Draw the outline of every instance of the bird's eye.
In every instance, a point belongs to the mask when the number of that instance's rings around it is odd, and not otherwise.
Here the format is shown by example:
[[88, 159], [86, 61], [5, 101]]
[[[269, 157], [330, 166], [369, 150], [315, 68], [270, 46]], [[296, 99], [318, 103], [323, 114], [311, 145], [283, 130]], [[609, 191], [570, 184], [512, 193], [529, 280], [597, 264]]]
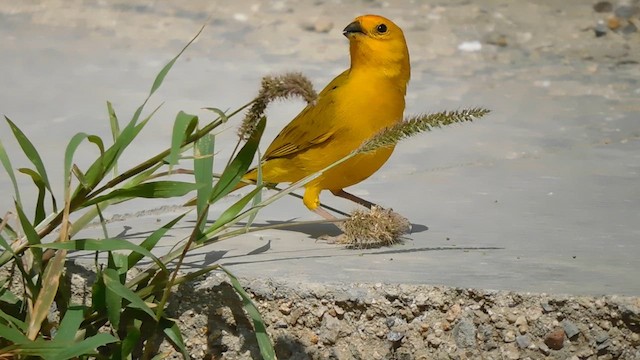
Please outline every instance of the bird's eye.
[[379, 24], [376, 29], [378, 33], [382, 34], [387, 32], [387, 26], [384, 24]]

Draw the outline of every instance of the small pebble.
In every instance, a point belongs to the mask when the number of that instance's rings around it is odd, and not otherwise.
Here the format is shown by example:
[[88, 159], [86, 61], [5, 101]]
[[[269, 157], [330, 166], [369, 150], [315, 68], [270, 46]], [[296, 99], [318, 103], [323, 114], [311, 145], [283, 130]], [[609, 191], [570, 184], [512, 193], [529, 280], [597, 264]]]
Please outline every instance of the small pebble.
[[607, 340], [600, 344], [599, 343], [596, 347], [596, 350], [599, 352], [603, 352], [603, 350], [607, 349], [611, 344], [611, 342]]
[[393, 342], [397, 342], [403, 339], [404, 338], [404, 334], [394, 331], [389, 331], [386, 336], [389, 341]]
[[530, 337], [527, 335], [519, 335], [521, 336], [517, 336], [515, 340], [519, 348], [524, 349], [529, 347], [532, 343]]
[[632, 22], [630, 22], [620, 30], [621, 33], [625, 35], [629, 35], [637, 32], [638, 30], [637, 26]]
[[545, 336], [544, 342], [549, 348], [555, 350], [561, 350], [564, 344], [565, 332], [563, 328], [556, 328]]
[[607, 35], [607, 26], [604, 24], [597, 24], [593, 29], [593, 31], [596, 35], [596, 37], [602, 37], [606, 35]]
[[566, 335], [567, 335], [567, 338], [571, 339], [578, 335], [580, 332], [579, 328], [572, 322], [567, 320], [563, 320], [565, 321], [562, 321], [562, 326]]
[[291, 308], [286, 304], [281, 304], [279, 308], [279, 310], [283, 315], [287, 315], [291, 313]]
[[547, 313], [555, 311], [555, 307], [551, 305], [548, 302], [544, 301], [546, 302], [542, 302], [541, 305], [544, 312]]
[[615, 8], [614, 12], [615, 16], [616, 16], [622, 19], [629, 19], [635, 15], [638, 11], [638, 7], [636, 6], [624, 4], [619, 6]]
[[599, 344], [603, 343], [609, 339], [609, 335], [607, 332], [603, 331], [599, 331], [595, 336], [595, 340], [597, 344]]
[[543, 353], [545, 356], [550, 354], [550, 350], [548, 346], [544, 343], [540, 343], [538, 347], [541, 353]]
[[613, 9], [613, 5], [608, 1], [600, 1], [593, 5], [593, 7], [594, 11], [600, 13], [611, 12]]
[[[610, 30], [616, 31], [620, 28], [621, 24], [620, 20], [616, 17], [612, 17], [608, 19], [606, 24], [607, 28], [612, 29]], [[601, 24], [603, 23], [599, 22], [597, 27], [596, 28]], [[606, 32], [606, 29], [603, 30]]]
[[476, 52], [481, 50], [482, 46], [481, 42], [477, 41], [467, 41], [460, 43], [458, 46], [458, 50], [465, 52]]
[[516, 340], [516, 336], [514, 332], [510, 330], [508, 330], [504, 332], [503, 336], [504, 342], [509, 343], [513, 342]]
[[507, 47], [508, 43], [507, 37], [503, 34], [495, 33], [489, 33], [485, 39], [485, 42], [489, 44], [502, 47]]

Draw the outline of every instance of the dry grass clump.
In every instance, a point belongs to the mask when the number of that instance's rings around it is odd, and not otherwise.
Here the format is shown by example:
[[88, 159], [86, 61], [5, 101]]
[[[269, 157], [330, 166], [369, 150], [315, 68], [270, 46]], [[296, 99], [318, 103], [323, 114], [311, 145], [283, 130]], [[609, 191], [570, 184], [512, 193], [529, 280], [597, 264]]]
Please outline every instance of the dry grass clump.
[[344, 233], [339, 239], [340, 243], [345, 244], [350, 248], [362, 249], [369, 248], [375, 248], [392, 245], [400, 241], [402, 235], [409, 233], [411, 229], [411, 224], [407, 219], [389, 209], [385, 209], [381, 207], [375, 206], [370, 211], [364, 210], [358, 210], [354, 211], [350, 218], [343, 223], [341, 227]]

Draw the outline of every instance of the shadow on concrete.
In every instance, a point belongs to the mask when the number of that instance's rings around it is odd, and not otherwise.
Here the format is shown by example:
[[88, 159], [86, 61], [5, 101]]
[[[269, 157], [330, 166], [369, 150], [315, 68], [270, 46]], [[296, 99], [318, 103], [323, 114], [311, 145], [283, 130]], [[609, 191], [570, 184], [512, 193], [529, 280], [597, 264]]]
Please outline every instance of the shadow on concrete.
[[[198, 254], [187, 254], [183, 265], [183, 269], [190, 268], [196, 270], [216, 262], [221, 262], [221, 265], [228, 266], [250, 264], [268, 263], [309, 259], [318, 259], [344, 257], [356, 257], [378, 255], [388, 255], [440, 251], [456, 251], [461, 252], [474, 251], [503, 250], [503, 247], [455, 247], [430, 247], [403, 249], [366, 250], [355, 252], [349, 249], [335, 249], [339, 251], [347, 251], [338, 254], [306, 255], [275, 257], [279, 254], [283, 254], [288, 252], [270, 253], [271, 258], [265, 259], [241, 261], [228, 261], [234, 259], [241, 259], [256, 255], [252, 254], [255, 250], [243, 255], [236, 255], [225, 257], [226, 252], [222, 251], [217, 251], [207, 255], [205, 262], [200, 264], [188, 261], [188, 257], [198, 257]], [[326, 249], [305, 249], [304, 252], [326, 251]]]

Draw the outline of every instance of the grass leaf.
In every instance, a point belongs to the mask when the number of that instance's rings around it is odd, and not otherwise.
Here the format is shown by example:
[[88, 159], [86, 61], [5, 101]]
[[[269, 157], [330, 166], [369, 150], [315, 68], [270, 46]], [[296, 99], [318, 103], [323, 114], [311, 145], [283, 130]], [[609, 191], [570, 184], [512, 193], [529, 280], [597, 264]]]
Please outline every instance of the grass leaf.
[[236, 277], [221, 265], [220, 267], [228, 276], [234, 289], [242, 299], [244, 309], [253, 321], [255, 334], [260, 350], [261, 354], [264, 359], [276, 359], [276, 355], [272, 343], [266, 330], [266, 326], [261, 316], [259, 311]]
[[257, 186], [252, 191], [244, 196], [239, 200], [223, 212], [209, 228], [204, 232], [208, 235], [212, 234], [215, 231], [223, 226], [228, 225], [233, 225], [232, 220], [234, 220], [237, 216], [257, 194], [261, 192], [263, 187], [261, 186]]
[[36, 206], [33, 223], [38, 224], [45, 219], [46, 215], [44, 207], [44, 201], [46, 193], [46, 186], [44, 182], [40, 176], [37, 172], [31, 169], [27, 168], [22, 168], [18, 170], [24, 174], [29, 175], [34, 183], [38, 189], [38, 194], [36, 202]]
[[198, 189], [200, 185], [192, 183], [176, 181], [159, 181], [153, 182], [144, 183], [128, 188], [117, 189], [105, 195], [97, 197], [85, 202], [85, 206], [93, 205], [110, 200], [117, 200], [135, 198], [168, 198], [184, 196], [190, 192]]
[[[209, 133], [197, 141], [194, 147], [194, 173], [195, 183], [200, 186], [197, 191], [196, 206], [198, 216], [205, 210], [212, 190], [213, 182], [213, 172], [215, 137]], [[202, 221], [202, 225], [206, 224], [206, 218]]]
[[182, 354], [185, 359], [190, 359], [189, 353], [187, 349], [182, 336], [181, 331], [176, 323], [172, 320], [163, 317], [160, 321], [160, 325], [164, 333], [167, 338]]
[[18, 128], [16, 124], [12, 122], [9, 118], [5, 116], [5, 119], [8, 123], [15, 137], [23, 151], [27, 157], [32, 163], [35, 167], [40, 176], [44, 182], [46, 187], [50, 193], [54, 210], [56, 212], [56, 202], [48, 178], [45, 167], [39, 154], [35, 147], [22, 131]]
[[32, 340], [36, 338], [40, 331], [41, 325], [43, 321], [48, 315], [60, 283], [60, 279], [64, 266], [64, 262], [66, 258], [66, 250], [59, 250], [47, 264], [43, 273], [41, 285], [44, 290], [39, 292], [34, 304], [32, 312], [28, 322], [28, 326], [27, 337]]
[[10, 327], [0, 323], [0, 338], [5, 339], [15, 344], [20, 344], [29, 342], [29, 339], [21, 332], [17, 328]]
[[133, 323], [129, 324], [126, 329], [126, 333], [124, 339], [122, 339], [121, 348], [120, 359], [128, 359], [139, 342], [141, 338], [141, 329], [143, 322], [137, 319], [133, 319]]
[[258, 124], [256, 129], [236, 156], [224, 170], [214, 187], [208, 203], [214, 203], [231, 192], [240, 181], [249, 168], [252, 162], [258, 147], [260, 139], [264, 130], [266, 123], [266, 118], [263, 117]]
[[[31, 223], [30, 223], [20, 205], [19, 206], [16, 201], [15, 206], [21, 226], [26, 237], [28, 244], [32, 245], [41, 244], [41, 239], [37, 232]], [[33, 266], [35, 271], [39, 272], [41, 268], [42, 264], [42, 251], [37, 248], [33, 250], [34, 259], [33, 257]]]
[[[157, 229], [142, 242], [138, 247], [145, 249], [149, 251], [155, 247], [157, 243], [166, 233], [169, 230], [183, 218], [187, 214], [185, 213], [175, 218], [168, 223]], [[134, 267], [138, 262], [144, 258], [144, 253], [137, 251], [128, 255], [128, 264], [129, 268]], [[161, 266], [159, 263], [159, 267]]]
[[203, 25], [197, 33], [183, 48], [173, 59], [166, 64], [156, 77], [152, 86], [149, 96], [153, 95], [154, 92], [160, 87], [166, 76], [177, 60], [186, 50], [197, 38], [201, 34], [204, 29], [206, 25]]
[[193, 132], [198, 123], [198, 117], [194, 115], [188, 114], [182, 111], [177, 114], [174, 124], [172, 134], [171, 147], [169, 155], [167, 159], [170, 169], [177, 164], [181, 154], [181, 149], [184, 142]]
[[76, 343], [72, 343], [72, 345], [67, 346], [57, 353], [46, 358], [60, 360], [64, 360], [74, 358], [84, 355], [96, 354], [96, 348], [118, 341], [115, 337], [106, 333], [99, 333]]
[[11, 162], [5, 149], [3, 145], [2, 141], [0, 141], [0, 161], [5, 169], [12, 183], [14, 190], [15, 201], [22, 207], [19, 190]]
[[130, 289], [120, 283], [119, 279], [119, 275], [115, 269], [105, 269], [103, 272], [103, 279], [106, 286], [120, 296], [129, 301], [131, 305], [143, 311], [154, 319], [155, 315], [146, 303], [135, 293]]
[[72, 342], [75, 338], [76, 334], [79, 329], [81, 324], [84, 319], [85, 306], [70, 306], [64, 315], [54, 339], [54, 341], [68, 342]]
[[[154, 255], [150, 251], [143, 247], [124, 239], [112, 238], [106, 239], [76, 239], [63, 242], [58, 242], [42, 244], [36, 244], [35, 247], [70, 250], [103, 251], [129, 250], [141, 254], [150, 258], [164, 271], [168, 271], [167, 270], [163, 263]], [[166, 232], [168, 228], [163, 231]]]

